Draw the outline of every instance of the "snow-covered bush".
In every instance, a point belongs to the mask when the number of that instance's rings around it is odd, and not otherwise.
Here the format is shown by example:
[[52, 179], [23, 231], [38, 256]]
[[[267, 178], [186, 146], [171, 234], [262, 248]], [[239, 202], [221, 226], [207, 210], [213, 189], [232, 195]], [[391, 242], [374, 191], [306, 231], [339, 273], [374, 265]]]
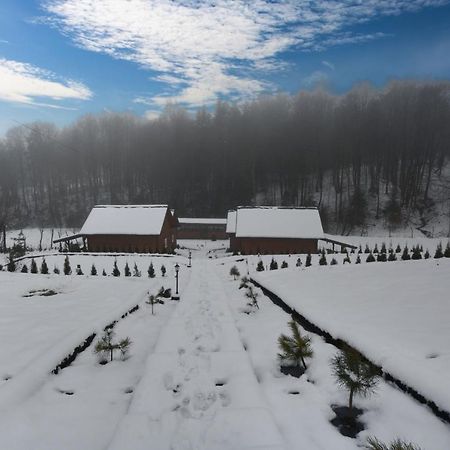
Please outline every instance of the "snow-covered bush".
[[282, 270], [284, 268], [288, 268], [288, 264], [287, 262], [283, 260], [282, 264], [281, 265]]
[[366, 259], [366, 261], [367, 263], [374, 262], [376, 261], [374, 255], [370, 252]]
[[388, 444], [385, 444], [377, 439], [378, 438], [369, 437], [366, 444], [365, 448], [372, 450], [420, 450], [420, 448], [412, 443], [408, 443], [400, 439], [396, 439]]
[[277, 262], [273, 257], [270, 263], [269, 269], [272, 270], [277, 270], [278, 268], [278, 264]]
[[308, 253], [306, 258], [305, 267], [310, 267], [311, 265], [312, 257], [310, 253]]
[[435, 259], [438, 259], [443, 257], [444, 255], [442, 249], [442, 243], [439, 243], [437, 246], [434, 256]]
[[160, 271], [161, 269], [161, 273], [163, 277], [164, 277], [166, 273], [166, 269], [164, 265], [162, 265]]
[[262, 260], [259, 260], [258, 265], [257, 263], [256, 271], [263, 271], [265, 270], [264, 265]]
[[139, 271], [138, 267], [135, 261], [133, 271], [133, 277], [141, 277], [141, 271]]
[[155, 272], [154, 267], [152, 263], [153, 262], [151, 262], [148, 269], [147, 274], [148, 272], [148, 277], [150, 278], [154, 278], [155, 276]]
[[232, 266], [230, 270], [230, 275], [234, 277], [233, 278], [235, 281], [240, 275], [240, 273], [237, 267], [238, 266]]
[[411, 258], [410, 254], [409, 253], [408, 247], [409, 246], [405, 245], [401, 258], [403, 260], [410, 260]]
[[319, 260], [319, 265], [324, 266], [322, 265], [326, 265], [328, 264], [327, 261], [326, 256], [324, 251], [323, 251]]
[[41, 265], [41, 271], [40, 269], [41, 274], [47, 274], [49, 273], [48, 266], [45, 260], [45, 258], [43, 258]]
[[37, 264], [36, 263], [33, 257], [31, 261], [30, 273], [35, 274], [39, 273], [38, 272]]
[[332, 258], [330, 262], [330, 265], [337, 265], [338, 263], [336, 259], [334, 258]]
[[63, 270], [64, 274], [66, 275], [70, 275], [72, 272], [68, 255], [67, 254], [64, 261]]
[[132, 343], [128, 336], [118, 342], [114, 342], [115, 333], [111, 328], [107, 328], [104, 334], [96, 344], [94, 349], [94, 353], [98, 354], [104, 361], [108, 356], [112, 362], [114, 358], [114, 351], [119, 350], [123, 359], [126, 355]]
[[125, 277], [129, 277], [131, 276], [131, 272], [129, 267], [128, 262], [126, 262], [124, 270], [124, 273]]
[[248, 277], [245, 276], [241, 278], [241, 282], [239, 288], [240, 289], [249, 287], [248, 286], [248, 282], [249, 284], [250, 280]]
[[115, 277], [119, 277], [120, 275], [120, 270], [118, 268], [117, 264], [117, 260], [114, 261], [112, 276], [113, 275]]
[[259, 307], [257, 299], [259, 295], [251, 285], [248, 285], [245, 294], [246, 298], [249, 300], [247, 304], [249, 308], [248, 312], [255, 312]]
[[92, 264], [91, 269], [91, 275], [93, 276], [97, 276], [97, 270], [94, 264]]
[[413, 248], [413, 252], [411, 257], [413, 260], [417, 260], [422, 259], [422, 256], [419, 245], [418, 245], [414, 247]]

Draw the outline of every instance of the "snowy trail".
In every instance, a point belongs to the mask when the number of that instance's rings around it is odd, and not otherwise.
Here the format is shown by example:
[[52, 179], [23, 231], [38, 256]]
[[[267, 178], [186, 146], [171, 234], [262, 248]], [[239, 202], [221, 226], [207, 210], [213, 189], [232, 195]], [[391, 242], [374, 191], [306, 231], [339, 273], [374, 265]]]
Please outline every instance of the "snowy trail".
[[130, 407], [109, 448], [115, 450], [127, 448], [140, 449], [177, 450], [192, 449], [267, 449], [276, 450], [285, 448], [283, 439], [266, 404], [249, 360], [240, 340], [238, 331], [230, 312], [222, 283], [207, 260], [195, 260], [188, 288], [182, 293], [180, 304], [159, 337], [155, 350], [148, 359], [145, 374], [134, 393]]

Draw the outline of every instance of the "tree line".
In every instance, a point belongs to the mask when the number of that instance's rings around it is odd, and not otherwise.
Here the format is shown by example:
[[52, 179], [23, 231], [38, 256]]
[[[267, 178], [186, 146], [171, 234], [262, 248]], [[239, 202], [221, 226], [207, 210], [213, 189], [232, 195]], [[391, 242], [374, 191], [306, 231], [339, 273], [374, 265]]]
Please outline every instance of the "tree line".
[[80, 226], [94, 204], [147, 203], [168, 203], [182, 216], [224, 216], [226, 210], [237, 205], [267, 204], [319, 206], [326, 224], [338, 224], [341, 232], [347, 232], [366, 221], [368, 200], [375, 204], [377, 217], [385, 214], [392, 225], [401, 220], [402, 213], [430, 206], [433, 183], [440, 179], [450, 150], [450, 82], [395, 81], [378, 90], [369, 84], [357, 85], [345, 94], [338, 95], [321, 88], [313, 91], [302, 91], [295, 95], [279, 94], [259, 98], [239, 105], [218, 100], [213, 111], [203, 107], [193, 114], [176, 105], [169, 105], [158, 119], [149, 121], [131, 114], [111, 113], [84, 116], [72, 124], [61, 129], [50, 123], [39, 122], [11, 128], [0, 141], [0, 226]]

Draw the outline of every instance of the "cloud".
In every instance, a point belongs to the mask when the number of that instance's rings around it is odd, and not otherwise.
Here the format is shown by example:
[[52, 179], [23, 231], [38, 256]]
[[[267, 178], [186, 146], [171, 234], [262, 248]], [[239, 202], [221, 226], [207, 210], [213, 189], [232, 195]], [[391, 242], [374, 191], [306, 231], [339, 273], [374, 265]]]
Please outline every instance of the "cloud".
[[284, 53], [295, 48], [306, 51], [319, 51], [331, 46], [360, 43], [388, 36], [381, 33], [355, 35], [348, 30], [351, 26], [373, 20], [381, 16], [394, 15], [445, 4], [449, 0], [404, 0], [349, 2], [342, 0], [315, 2], [301, 0], [177, 0], [42, 0], [46, 16], [39, 20], [50, 24], [72, 39], [75, 44], [84, 49], [109, 55], [114, 58], [134, 62], [144, 69], [155, 71], [156, 80], [167, 85], [169, 89], [151, 99], [156, 106], [170, 100], [192, 105], [209, 103], [221, 96], [252, 96], [275, 87], [257, 77], [255, 71], [264, 72], [282, 70], [285, 66]]
[[0, 39], [0, 44], [9, 44], [9, 41], [8, 40]]
[[319, 70], [313, 72], [302, 80], [304, 86], [311, 87], [327, 82], [329, 79], [328, 75], [324, 72]]
[[58, 104], [46, 103], [42, 103], [40, 99], [59, 101], [71, 99], [86, 100], [92, 98], [92, 93], [87, 87], [80, 83], [69, 80], [57, 81], [56, 77], [53, 73], [26, 63], [0, 58], [0, 100], [15, 103], [44, 106], [54, 108], [66, 108]]
[[158, 119], [161, 113], [161, 111], [157, 110], [146, 110], [144, 114], [144, 118], [148, 120], [153, 120]]
[[335, 70], [335, 65], [332, 63], [328, 61], [324, 60], [322, 61], [322, 65], [326, 66], [329, 69], [333, 71]]

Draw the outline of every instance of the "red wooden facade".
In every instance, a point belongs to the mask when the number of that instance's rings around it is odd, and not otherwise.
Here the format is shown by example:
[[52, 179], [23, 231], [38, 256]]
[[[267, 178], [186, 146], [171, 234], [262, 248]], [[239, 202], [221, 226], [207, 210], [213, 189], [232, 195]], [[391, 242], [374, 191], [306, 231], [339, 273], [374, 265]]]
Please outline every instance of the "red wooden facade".
[[250, 238], [248, 237], [236, 238], [235, 235], [230, 235], [230, 250], [233, 252], [238, 252], [242, 254], [281, 254], [318, 253], [318, 239], [278, 238]]

